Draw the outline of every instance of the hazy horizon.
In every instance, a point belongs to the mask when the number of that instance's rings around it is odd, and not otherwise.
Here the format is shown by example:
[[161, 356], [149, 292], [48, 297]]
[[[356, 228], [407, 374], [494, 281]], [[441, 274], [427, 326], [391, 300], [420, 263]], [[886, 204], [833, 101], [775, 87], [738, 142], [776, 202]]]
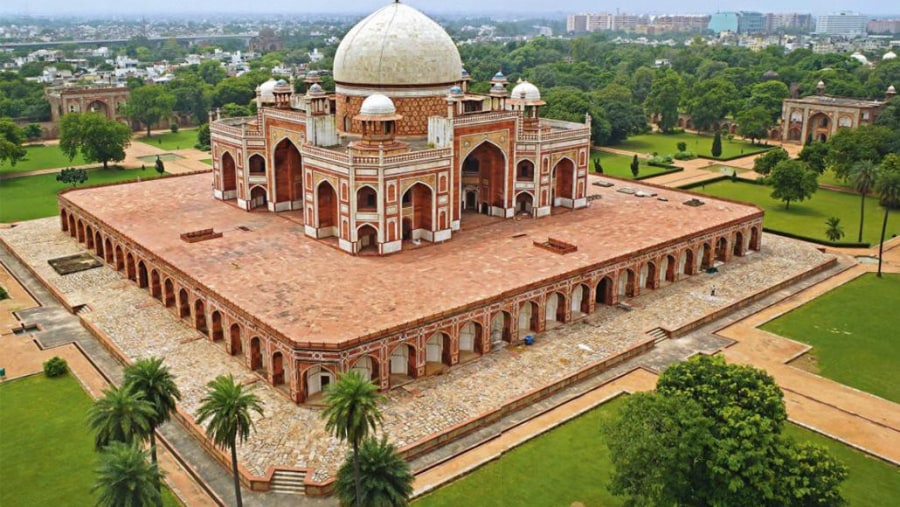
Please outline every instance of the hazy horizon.
[[[873, 16], [900, 15], [895, 4], [881, 0], [860, 0], [851, 4], [834, 0], [795, 0], [788, 2], [773, 0], [761, 0], [749, 5], [744, 0], [691, 0], [676, 4], [659, 0], [631, 0], [620, 5], [592, 0], [566, 0], [562, 2], [547, 2], [543, 0], [519, 0], [515, 2], [516, 10], [511, 12], [506, 6], [477, 0], [457, 0], [450, 2], [431, 0], [404, 0], [404, 2], [426, 12], [438, 14], [476, 14], [501, 13], [509, 17], [519, 12], [524, 16], [537, 13], [562, 15], [583, 12], [625, 12], [637, 14], [683, 14], [746, 10], [762, 12], [791, 12], [825, 14], [843, 11], [851, 11]], [[332, 0], [328, 2], [306, 2], [295, 0], [268, 0], [255, 9], [249, 8], [247, 2], [240, 0], [195, 0], [189, 3], [182, 0], [157, 0], [149, 3], [142, 0], [76, 0], [44, 0], [40, 3], [28, 2], [3, 2], [0, 6], [0, 15], [45, 15], [62, 16], [66, 15], [107, 16], [162, 14], [170, 17], [180, 12], [187, 14], [280, 14], [363, 14], [388, 4], [391, 0]]]

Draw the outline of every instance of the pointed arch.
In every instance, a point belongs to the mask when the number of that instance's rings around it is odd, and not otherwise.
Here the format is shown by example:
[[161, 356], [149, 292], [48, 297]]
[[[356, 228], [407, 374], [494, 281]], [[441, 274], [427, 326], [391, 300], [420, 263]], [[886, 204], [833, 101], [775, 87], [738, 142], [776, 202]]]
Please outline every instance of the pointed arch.
[[378, 239], [378, 230], [371, 224], [363, 224], [357, 229], [358, 247], [358, 253], [373, 253], [377, 254], [379, 252]]
[[556, 206], [563, 205], [570, 205], [563, 200], [573, 200], [575, 193], [575, 162], [568, 157], [562, 157], [556, 164], [552, 170], [551, 175], [552, 182], [553, 200], [552, 205]]
[[356, 195], [357, 211], [364, 211], [373, 212], [377, 211], [378, 203], [378, 192], [372, 185], [367, 184], [360, 186], [357, 190]]
[[190, 306], [187, 289], [181, 288], [178, 294], [178, 307], [179, 311], [178, 314], [180, 319], [186, 319], [190, 317]]
[[727, 261], [728, 257], [728, 242], [725, 237], [721, 237], [716, 241], [715, 256], [715, 260], [723, 263]]
[[365, 355], [356, 359], [352, 364], [349, 371], [353, 371], [357, 372], [365, 379], [369, 380], [375, 384], [380, 386], [380, 371], [378, 359], [370, 355]]
[[164, 287], [164, 293], [163, 302], [165, 307], [175, 307], [175, 294], [174, 285], [171, 279], [166, 278], [163, 285]]
[[279, 386], [284, 384], [285, 380], [284, 357], [281, 351], [275, 351], [272, 355], [270, 365], [271, 363], [271, 382], [273, 386]]
[[511, 326], [512, 320], [510, 313], [505, 311], [498, 311], [491, 318], [491, 344], [505, 342], [510, 343], [512, 340]]
[[525, 301], [520, 305], [519, 312], [518, 326], [521, 331], [530, 332], [538, 332], [539, 328], [540, 310], [537, 304], [533, 301]]
[[416, 349], [412, 344], [406, 343], [401, 343], [392, 349], [389, 355], [390, 386], [412, 379], [416, 378], [417, 372], [417, 353]]
[[225, 198], [229, 198], [229, 191], [233, 194], [230, 198], [236, 198], [237, 182], [237, 170], [234, 158], [227, 150], [222, 155], [221, 162], [222, 184], [222, 188]]
[[238, 323], [233, 323], [229, 329], [229, 342], [230, 348], [229, 353], [233, 356], [243, 356], [242, 329]]
[[252, 370], [257, 371], [263, 370], [262, 341], [261, 338], [257, 336], [253, 336], [250, 340], [249, 344], [250, 346], [249, 368]]
[[339, 202], [336, 190], [327, 180], [323, 180], [319, 184], [316, 191], [317, 227], [319, 231], [318, 237], [339, 236]]
[[249, 157], [248, 164], [249, 172], [250, 176], [264, 176], [266, 173], [266, 160], [262, 155], [258, 154], [254, 154]]
[[199, 298], [195, 300], [194, 307], [194, 325], [196, 330], [205, 335], [209, 335], [209, 331], [205, 308], [205, 302]]
[[152, 297], [158, 300], [162, 301], [163, 297], [161, 283], [160, 274], [155, 268], [150, 271], [150, 292]]
[[290, 202], [302, 200], [303, 193], [302, 160], [299, 149], [290, 138], [284, 137], [274, 147], [273, 155], [275, 176], [275, 202]]
[[506, 168], [508, 164], [508, 158], [502, 147], [486, 139], [473, 148], [464, 158], [460, 169], [462, 173], [462, 183], [472, 185], [475, 189], [476, 210], [480, 213], [494, 215], [492, 208], [505, 208], [507, 187], [506, 176]]
[[459, 336], [459, 341], [458, 345], [460, 354], [463, 355], [468, 353], [483, 354], [483, 329], [480, 323], [473, 321], [469, 321], [460, 327]]
[[249, 205], [250, 209], [263, 208], [267, 206], [268, 198], [268, 194], [266, 188], [258, 185], [251, 188], [250, 193], [250, 203]]
[[758, 226], [754, 226], [750, 228], [750, 242], [749, 249], [755, 251], [760, 251], [760, 232]]
[[143, 260], [139, 260], [137, 266], [137, 276], [138, 286], [141, 288], [147, 288], [149, 285], [149, 276], [148, 271], [146, 265]]
[[573, 288], [570, 309], [573, 314], [578, 313], [586, 315], [590, 313], [590, 287], [584, 283], [580, 283]]
[[[440, 331], [433, 334], [426, 340], [425, 349], [426, 369], [429, 369], [429, 363], [433, 364], [442, 364], [448, 366], [452, 365], [451, 356], [452, 352], [450, 336], [446, 333]], [[438, 368], [439, 372], [442, 369]]]
[[417, 182], [405, 191], [401, 199], [401, 211], [403, 219], [403, 239], [431, 239], [430, 234], [436, 221], [434, 215], [434, 192], [430, 186], [421, 182]]
[[107, 237], [104, 242], [104, 259], [108, 265], [115, 265], [115, 252], [113, 248], [112, 243], [109, 237]]
[[221, 311], [215, 310], [210, 314], [211, 326], [211, 334], [210, 336], [213, 342], [222, 341], [224, 338], [224, 332]]
[[740, 231], [736, 231], [733, 236], [733, 255], [739, 257], [745, 255], [744, 242], [744, 234]]
[[598, 283], [595, 289], [595, 299], [596, 303], [600, 303], [606, 305], [612, 305], [614, 301], [614, 286], [613, 279], [609, 276], [604, 276]]
[[552, 292], [547, 298], [545, 305], [545, 321], [548, 325], [553, 322], [566, 323], [566, 298], [564, 294], [557, 292]]
[[521, 213], [525, 213], [532, 214], [534, 207], [534, 196], [530, 193], [532, 192], [524, 191], [517, 194], [515, 198], [515, 210], [517, 214]]
[[129, 280], [133, 281], [137, 281], [136, 268], [135, 259], [131, 252], [127, 252], [125, 259], [126, 276]]

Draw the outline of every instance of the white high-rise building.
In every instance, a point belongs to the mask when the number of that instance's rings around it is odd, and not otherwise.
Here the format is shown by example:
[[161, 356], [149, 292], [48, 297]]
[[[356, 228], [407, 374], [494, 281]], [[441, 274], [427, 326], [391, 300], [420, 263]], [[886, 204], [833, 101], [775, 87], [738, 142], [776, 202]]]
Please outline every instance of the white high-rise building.
[[839, 13], [820, 16], [817, 18], [816, 33], [821, 34], [850, 36], [857, 35], [865, 35], [868, 21], [867, 16], [856, 13], [844, 11]]

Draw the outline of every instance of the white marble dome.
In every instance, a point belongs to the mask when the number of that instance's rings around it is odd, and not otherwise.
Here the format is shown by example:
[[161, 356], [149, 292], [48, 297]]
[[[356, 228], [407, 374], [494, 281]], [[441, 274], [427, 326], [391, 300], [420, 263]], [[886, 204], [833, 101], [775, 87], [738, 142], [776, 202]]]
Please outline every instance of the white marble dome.
[[522, 81], [513, 88], [510, 94], [510, 98], [513, 99], [531, 101], [536, 101], [541, 100], [540, 90], [533, 84], [527, 81]]
[[893, 51], [889, 51], [883, 55], [882, 58], [884, 60], [889, 60], [894, 59], [898, 56]]
[[868, 59], [862, 54], [861, 53], [857, 51], [850, 55], [850, 57], [856, 60], [862, 64], [864, 65], [868, 65], [869, 63]]
[[360, 109], [360, 114], [366, 116], [392, 116], [396, 114], [396, 109], [392, 100], [386, 96], [381, 94], [373, 94], [366, 98], [363, 102]]
[[462, 64], [458, 49], [446, 31], [434, 21], [416, 9], [401, 3], [393, 3], [371, 14], [352, 28], [342, 40], [335, 54], [333, 73], [334, 81], [340, 84], [380, 86], [403, 85], [428, 85], [449, 84], [459, 81]]
[[274, 102], [275, 99], [274, 94], [274, 90], [278, 83], [275, 79], [271, 79], [259, 85], [256, 90], [259, 97], [262, 101], [270, 102]]

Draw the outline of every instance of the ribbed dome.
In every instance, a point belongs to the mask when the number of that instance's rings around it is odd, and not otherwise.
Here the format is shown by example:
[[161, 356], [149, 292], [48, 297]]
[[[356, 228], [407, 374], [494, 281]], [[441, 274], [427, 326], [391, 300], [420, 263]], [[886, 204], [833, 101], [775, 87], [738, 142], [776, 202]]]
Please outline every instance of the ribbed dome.
[[342, 84], [385, 86], [398, 85], [432, 85], [452, 83], [460, 80], [461, 59], [457, 47], [443, 28], [418, 10], [401, 3], [392, 3], [368, 16], [351, 29], [340, 43], [335, 56], [333, 74], [335, 82]]
[[392, 100], [386, 96], [381, 94], [373, 94], [365, 99], [362, 104], [360, 110], [360, 115], [371, 116], [391, 116], [396, 113], [396, 109]]
[[534, 85], [527, 81], [522, 81], [515, 86], [510, 94], [510, 98], [515, 99], [532, 101], [530, 100], [541, 100], [540, 90]]

